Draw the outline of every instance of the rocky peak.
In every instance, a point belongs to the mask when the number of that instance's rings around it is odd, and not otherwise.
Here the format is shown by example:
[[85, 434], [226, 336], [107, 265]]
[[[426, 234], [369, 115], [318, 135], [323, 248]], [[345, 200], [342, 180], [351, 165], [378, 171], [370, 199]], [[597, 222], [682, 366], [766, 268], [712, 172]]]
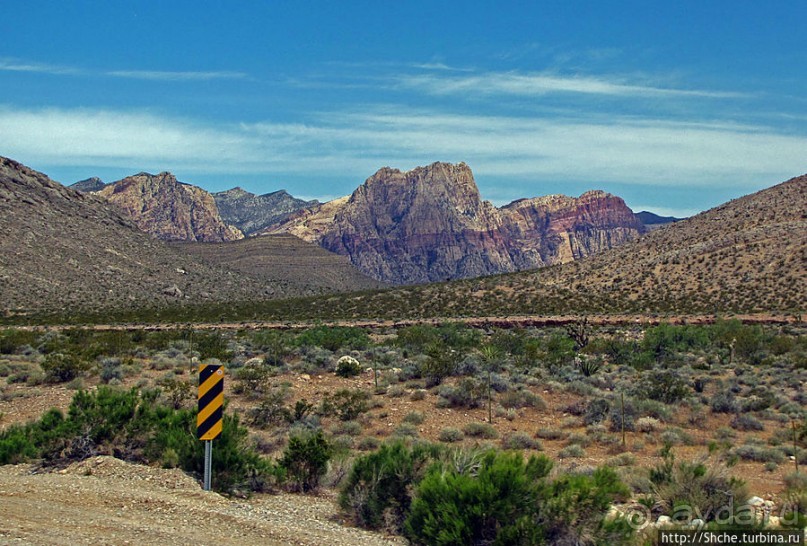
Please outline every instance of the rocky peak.
[[257, 195], [238, 187], [229, 190], [213, 194], [220, 213], [224, 221], [236, 227], [246, 234], [250, 235], [279, 222], [284, 220], [297, 211], [310, 208], [318, 204], [318, 201], [307, 201], [295, 198], [284, 190], [280, 190], [262, 195]]
[[96, 177], [92, 177], [87, 179], [79, 181], [69, 186], [70, 188], [83, 193], [88, 193], [97, 192], [103, 189], [106, 185], [100, 178]]
[[162, 172], [156, 175], [143, 172], [110, 184], [97, 194], [114, 204], [137, 224], [139, 228], [162, 240], [174, 240], [216, 242], [231, 241], [244, 237], [238, 229], [223, 223], [214, 199], [211, 194], [195, 186], [179, 182], [171, 172]]
[[637, 237], [644, 229], [621, 199], [601, 191], [586, 192], [579, 199], [560, 195], [515, 201], [500, 210], [482, 199], [470, 168], [464, 164], [436, 163], [406, 171], [383, 167], [370, 177], [348, 198], [317, 207], [317, 212], [295, 216], [272, 231], [287, 231], [307, 240], [317, 241], [327, 249], [349, 256], [352, 262], [368, 275], [386, 282], [406, 284], [485, 275], [541, 266], [576, 259], [617, 245]]

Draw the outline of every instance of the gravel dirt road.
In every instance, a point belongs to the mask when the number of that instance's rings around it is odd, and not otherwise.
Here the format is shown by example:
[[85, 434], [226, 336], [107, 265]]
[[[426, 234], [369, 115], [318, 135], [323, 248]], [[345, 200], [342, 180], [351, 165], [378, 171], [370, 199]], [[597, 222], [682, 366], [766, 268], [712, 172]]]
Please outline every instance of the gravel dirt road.
[[33, 473], [30, 465], [0, 466], [0, 544], [51, 545], [197, 545], [265, 545], [270, 546], [303, 545], [404, 545], [405, 540], [342, 525], [336, 517], [336, 506], [333, 497], [283, 494], [275, 495], [257, 495], [250, 499], [230, 499], [215, 493], [202, 491], [196, 481], [178, 470], [168, 470], [131, 464], [109, 457], [95, 457], [56, 472]]

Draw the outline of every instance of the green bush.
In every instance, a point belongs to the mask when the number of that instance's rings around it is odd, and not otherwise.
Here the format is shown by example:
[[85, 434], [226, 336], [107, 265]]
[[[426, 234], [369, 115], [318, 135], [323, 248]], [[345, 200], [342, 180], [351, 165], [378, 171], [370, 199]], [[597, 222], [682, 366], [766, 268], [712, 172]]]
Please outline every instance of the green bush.
[[633, 530], [624, 519], [609, 520], [606, 516], [609, 506], [616, 501], [625, 501], [629, 496], [629, 490], [620, 480], [616, 472], [608, 467], [597, 468], [591, 475], [566, 473], [547, 485], [540, 508], [544, 538], [547, 544], [629, 544]]
[[526, 462], [521, 454], [490, 451], [486, 454], [474, 476], [443, 465], [436, 465], [418, 485], [416, 495], [405, 523], [406, 534], [414, 544], [472, 545], [481, 544], [535, 544], [540, 542], [542, 531], [538, 521], [537, 507], [541, 494], [541, 481], [551, 469], [551, 462], [545, 457], [532, 457]]
[[360, 363], [352, 357], [341, 357], [337, 362], [335, 370], [335, 375], [345, 378], [355, 377], [363, 371]]
[[687, 461], [675, 462], [672, 452], [666, 449], [662, 464], [651, 470], [650, 476], [655, 497], [661, 504], [667, 514], [677, 521], [687, 522], [696, 517], [708, 522], [727, 514], [720, 512], [727, 507], [735, 506], [740, 507], [748, 497], [748, 492], [742, 481], [729, 476], [726, 466], [715, 464], [709, 464], [704, 460], [692, 462]]
[[90, 368], [90, 364], [75, 354], [58, 352], [46, 355], [41, 364], [42, 369], [46, 377], [46, 381], [57, 383], [71, 381]]
[[286, 479], [295, 491], [307, 492], [315, 490], [318, 486], [321, 479], [327, 471], [327, 465], [333, 451], [332, 447], [324, 437], [323, 432], [319, 430], [314, 433], [292, 436], [281, 458], [278, 462], [279, 467], [285, 471]]
[[435, 447], [424, 444], [406, 445], [402, 440], [394, 443], [382, 445], [378, 451], [359, 457], [356, 461], [340, 492], [339, 501], [340, 507], [350, 516], [354, 523], [360, 526], [377, 529], [385, 528], [396, 532], [400, 531], [411, 504], [414, 486], [422, 479], [429, 464], [434, 460], [438, 453]]
[[354, 420], [361, 414], [369, 411], [369, 393], [358, 389], [354, 390], [342, 389], [331, 395], [326, 395], [322, 400], [319, 411], [323, 415], [336, 415], [341, 421], [350, 421]]
[[[42, 459], [47, 465], [62, 465], [96, 455], [110, 455], [133, 462], [159, 462], [164, 465], [174, 464], [201, 477], [204, 469], [204, 456], [202, 443], [196, 438], [196, 411], [177, 410], [157, 403], [158, 391], [118, 390], [103, 386], [94, 392], [79, 391], [73, 397], [66, 417], [56, 409], [46, 412], [40, 420], [24, 426], [11, 427], [0, 434], [0, 464], [25, 461], [33, 458]], [[224, 414], [222, 435], [215, 441], [214, 474], [213, 485], [216, 490], [227, 492], [238, 490], [261, 490], [274, 478], [275, 472], [269, 463], [259, 456], [249, 441], [247, 429], [239, 424], [237, 416]]]
[[298, 335], [293, 343], [300, 347], [321, 347], [330, 351], [335, 352], [344, 349], [363, 350], [370, 346], [370, 339], [367, 333], [363, 329], [354, 327], [324, 326], [318, 326], [306, 330]]
[[491, 424], [478, 422], [472, 422], [465, 425], [463, 429], [464, 434], [470, 437], [485, 439], [494, 439], [498, 437], [498, 433], [495, 428]]
[[677, 371], [671, 370], [653, 370], [643, 373], [633, 387], [633, 394], [636, 398], [653, 400], [668, 404], [679, 402], [687, 397], [691, 394], [690, 388], [686, 380]]

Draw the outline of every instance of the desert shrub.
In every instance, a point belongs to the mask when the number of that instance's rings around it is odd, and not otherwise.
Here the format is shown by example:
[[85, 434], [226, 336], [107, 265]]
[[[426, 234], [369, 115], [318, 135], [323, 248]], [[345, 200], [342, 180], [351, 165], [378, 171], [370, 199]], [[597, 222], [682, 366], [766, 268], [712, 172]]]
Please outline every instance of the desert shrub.
[[428, 345], [438, 342], [440, 338], [436, 327], [428, 325], [411, 325], [403, 328], [399, 330], [393, 343], [398, 346], [408, 348], [406, 349], [422, 352]]
[[[125, 391], [102, 386], [94, 392], [79, 391], [73, 397], [66, 417], [57, 410], [50, 410], [38, 421], [22, 427], [14, 427], [0, 434], [0, 464], [7, 464], [8, 453], [16, 453], [14, 463], [32, 458], [42, 459], [47, 465], [60, 465], [92, 456], [104, 454], [135, 462], [157, 461], [177, 465], [186, 471], [201, 475], [204, 468], [204, 456], [196, 435], [196, 411], [178, 410], [156, 403], [157, 391], [139, 392], [135, 389]], [[216, 456], [213, 460], [214, 486], [217, 490], [226, 492], [245, 489], [261, 490], [274, 475], [273, 467], [258, 455], [249, 441], [247, 429], [240, 425], [237, 416], [224, 414], [222, 435], [216, 440]]]
[[274, 330], [264, 330], [254, 333], [251, 339], [252, 345], [265, 353], [264, 360], [264, 364], [270, 366], [282, 366], [291, 353], [291, 342], [290, 335], [285, 332]]
[[793, 529], [802, 529], [807, 527], [807, 474], [802, 473], [785, 475], [785, 485], [783, 509], [781, 516], [781, 522], [783, 527]]
[[393, 430], [393, 436], [397, 438], [407, 438], [414, 439], [418, 437], [419, 433], [418, 429], [415, 425], [408, 423], [403, 422]]
[[482, 406], [487, 398], [487, 385], [478, 379], [468, 377], [460, 379], [455, 386], [443, 385], [439, 388], [438, 393], [440, 397], [439, 405], [443, 407], [452, 407], [475, 408]]
[[335, 435], [343, 435], [356, 436], [362, 433], [362, 426], [360, 422], [354, 421], [340, 421], [331, 428], [331, 433]]
[[561, 430], [553, 428], [540, 428], [536, 433], [536, 437], [546, 440], [559, 440], [563, 439], [567, 437], [567, 433]]
[[743, 413], [736, 415], [730, 424], [732, 428], [742, 431], [763, 431], [765, 427], [761, 421], [752, 415]]
[[431, 386], [438, 385], [447, 377], [454, 375], [461, 360], [461, 354], [457, 351], [446, 346], [441, 343], [432, 343], [426, 347], [425, 352], [427, 357], [420, 362], [420, 374], [427, 380], [427, 384]]
[[593, 424], [599, 423], [605, 420], [609, 413], [611, 405], [608, 400], [600, 398], [599, 399], [595, 399], [583, 407], [583, 419], [586, 426]]
[[[259, 405], [248, 409], [246, 413], [248, 421], [253, 427], [264, 429], [270, 427], [280, 426], [289, 424], [293, 422], [302, 420], [305, 416], [304, 414], [297, 414], [284, 405], [287, 395], [287, 391], [282, 388], [275, 388], [266, 393]], [[303, 411], [310, 408], [298, 405], [296, 409]]]
[[260, 398], [271, 389], [271, 380], [272, 372], [269, 367], [261, 365], [250, 365], [238, 369], [233, 372], [233, 380], [234, 378], [233, 391], [236, 394], [242, 394], [250, 398]]
[[414, 401], [418, 401], [426, 399], [427, 391], [423, 389], [415, 389], [410, 396], [410, 400]]
[[743, 482], [730, 476], [725, 465], [707, 464], [706, 460], [676, 462], [671, 451], [665, 450], [663, 463], [651, 470], [650, 477], [653, 487], [654, 495], [665, 511], [674, 521], [687, 522], [695, 518], [700, 518], [707, 522], [712, 521], [718, 517], [725, 517], [725, 507], [740, 506], [748, 497], [748, 492]]
[[215, 358], [224, 362], [228, 361], [232, 358], [233, 354], [228, 347], [228, 340], [219, 332], [194, 332], [193, 341], [193, 347], [199, 354], [199, 359], [204, 360], [210, 358]]
[[494, 439], [498, 437], [498, 433], [494, 427], [488, 423], [472, 422], [464, 426], [462, 430], [466, 436], [484, 439]]
[[730, 389], [724, 389], [715, 393], [712, 397], [709, 404], [712, 412], [715, 413], [735, 413], [739, 408], [735, 395]]
[[363, 371], [360, 363], [355, 358], [348, 356], [343, 356], [338, 359], [335, 371], [336, 375], [345, 378], [353, 377], [358, 375]]
[[501, 441], [503, 449], [518, 450], [530, 449], [539, 450], [543, 449], [541, 442], [537, 439], [533, 439], [530, 435], [525, 432], [515, 432], [507, 434]]
[[635, 397], [649, 399], [668, 404], [672, 404], [680, 401], [689, 396], [691, 392], [688, 383], [677, 371], [671, 370], [653, 370], [642, 374], [634, 385], [632, 392]]
[[405, 423], [413, 424], [414, 425], [418, 425], [423, 423], [425, 419], [424, 413], [417, 411], [412, 411], [405, 416], [402, 420]]
[[442, 429], [439, 433], [438, 437], [439, 441], [448, 443], [452, 443], [461, 441], [465, 438], [463, 432], [458, 429], [451, 427], [447, 427]]
[[545, 343], [543, 347], [544, 350], [541, 356], [544, 363], [551, 373], [554, 373], [564, 366], [573, 363], [575, 354], [575, 344], [573, 340], [564, 335], [556, 334], [550, 337]]
[[585, 450], [581, 445], [577, 444], [570, 444], [559, 451], [558, 456], [560, 459], [571, 458], [580, 458], [585, 456]]
[[742, 459], [757, 462], [774, 462], [778, 464], [784, 462], [785, 458], [784, 454], [779, 449], [766, 447], [753, 444], [743, 444], [732, 449], [732, 453]]
[[520, 454], [488, 452], [483, 458], [475, 476], [438, 465], [420, 483], [405, 525], [407, 535], [414, 544], [448, 544], [467, 545], [496, 543], [503, 544], [535, 544], [540, 540], [541, 532], [537, 516], [537, 502], [540, 497], [540, 481], [548, 474], [551, 464], [548, 459], [532, 457], [527, 463]]
[[613, 403], [610, 409], [609, 420], [609, 430], [612, 432], [617, 432], [622, 430], [624, 425], [624, 431], [635, 431], [635, 422], [638, 415], [637, 409], [631, 400], [625, 398], [624, 405], [619, 401]]
[[121, 360], [118, 358], [104, 358], [101, 362], [101, 370], [99, 374], [100, 380], [104, 383], [108, 383], [113, 380], [122, 380], [124, 376], [123, 370], [121, 366]]
[[45, 374], [47, 381], [57, 383], [71, 381], [90, 368], [89, 362], [72, 353], [66, 353], [56, 352], [46, 355], [41, 364], [41, 368]]
[[378, 451], [357, 458], [339, 493], [339, 505], [351, 518], [355, 524], [364, 527], [400, 531], [410, 507], [415, 486], [425, 474], [427, 468], [438, 454], [435, 448], [424, 444], [408, 446], [400, 440], [394, 443], [382, 445]]
[[298, 347], [321, 347], [333, 352], [344, 349], [363, 350], [370, 346], [370, 339], [367, 333], [363, 329], [354, 327], [324, 326], [317, 326], [306, 330], [297, 336], [294, 342]]
[[602, 467], [589, 474], [563, 474], [550, 484], [546, 491], [540, 509], [543, 522], [543, 532], [547, 544], [628, 544], [633, 531], [626, 521], [622, 519], [611, 520], [606, 517], [609, 506], [614, 502], [627, 500], [630, 491], [620, 480], [616, 472], [612, 468]]
[[717, 321], [710, 329], [710, 335], [713, 341], [721, 350], [725, 358], [733, 351], [735, 359], [753, 364], [758, 364], [764, 355], [765, 337], [763, 330], [759, 325], [745, 325], [737, 319]]
[[370, 436], [365, 437], [361, 438], [356, 446], [357, 449], [361, 451], [373, 451], [379, 448], [380, 442], [377, 438]]
[[315, 490], [318, 486], [321, 479], [327, 471], [328, 462], [332, 454], [332, 448], [324, 436], [321, 430], [312, 433], [290, 436], [288, 445], [278, 463], [279, 467], [285, 471], [286, 479], [294, 491], [306, 492]]
[[0, 354], [12, 354], [16, 352], [21, 348], [25, 346], [33, 346], [36, 342], [38, 335], [34, 332], [25, 330], [7, 329], [0, 332]]
[[174, 409], [180, 409], [188, 402], [194, 398], [196, 394], [196, 390], [195, 386], [188, 382], [177, 378], [175, 376], [169, 375], [158, 380], [157, 384], [160, 388], [165, 401]]
[[351, 421], [369, 410], [369, 393], [358, 389], [352, 390], [346, 389], [342, 389], [331, 395], [326, 395], [323, 399], [320, 406], [320, 412], [324, 415], [336, 415], [341, 421]]
[[499, 403], [505, 408], [514, 408], [533, 407], [542, 410], [546, 408], [546, 404], [540, 396], [531, 392], [531, 391], [524, 389], [525, 390], [511, 391], [502, 394], [499, 398]]
[[675, 326], [667, 324], [661, 324], [655, 327], [647, 328], [642, 343], [642, 348], [652, 354], [657, 361], [661, 362], [679, 353], [686, 352], [696, 349], [709, 347], [709, 334], [706, 329], [696, 326]]
[[444, 465], [436, 465], [421, 482], [406, 525], [407, 536], [416, 544], [559, 544], [625, 542], [631, 532], [626, 524], [606, 522], [605, 515], [608, 507], [615, 499], [627, 497], [627, 490], [611, 469], [597, 469], [591, 476], [566, 474], [551, 483], [546, 479], [552, 465], [546, 457], [532, 457], [526, 461], [520, 454], [491, 451], [485, 454], [473, 472], [462, 472]]

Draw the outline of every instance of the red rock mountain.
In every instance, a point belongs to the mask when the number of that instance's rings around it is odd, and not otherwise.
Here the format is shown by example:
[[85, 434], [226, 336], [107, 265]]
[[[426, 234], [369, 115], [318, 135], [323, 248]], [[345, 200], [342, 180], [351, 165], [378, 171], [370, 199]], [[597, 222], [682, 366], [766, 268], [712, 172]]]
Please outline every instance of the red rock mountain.
[[556, 196], [519, 200], [501, 208], [482, 200], [470, 169], [466, 164], [436, 163], [405, 172], [385, 167], [373, 175], [350, 196], [299, 213], [267, 231], [272, 233], [287, 232], [349, 257], [361, 271], [381, 281], [398, 284], [409, 284], [479, 276], [520, 270], [570, 261], [613, 247], [638, 237], [643, 231], [643, 226], [620, 198], [598, 191], [587, 192], [578, 198]]
[[114, 204], [142, 230], [149, 233], [162, 240], [172, 240], [214, 242], [223, 242], [241, 239], [243, 235], [238, 229], [223, 222], [214, 199], [210, 193], [197, 187], [179, 182], [173, 174], [166, 172], [155, 175], [143, 173], [128, 177], [108, 185], [96, 193]]

